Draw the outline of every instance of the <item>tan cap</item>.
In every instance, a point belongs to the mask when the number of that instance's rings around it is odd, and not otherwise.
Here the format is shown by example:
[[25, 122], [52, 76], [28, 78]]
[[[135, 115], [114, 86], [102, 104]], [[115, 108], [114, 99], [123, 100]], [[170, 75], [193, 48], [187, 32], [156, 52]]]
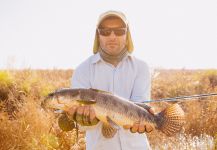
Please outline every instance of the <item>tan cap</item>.
[[[129, 25], [125, 15], [121, 12], [115, 11], [108, 11], [100, 15], [96, 28], [97, 29], [100, 24], [102, 20], [110, 16], [116, 16], [120, 18], [126, 25], [127, 29], [127, 40], [126, 47], [129, 53], [132, 53], [134, 49], [132, 40], [129, 28], [128, 24]], [[96, 29], [94, 44], [93, 49], [93, 53], [96, 54], [98, 52], [99, 48], [99, 41], [97, 31]]]

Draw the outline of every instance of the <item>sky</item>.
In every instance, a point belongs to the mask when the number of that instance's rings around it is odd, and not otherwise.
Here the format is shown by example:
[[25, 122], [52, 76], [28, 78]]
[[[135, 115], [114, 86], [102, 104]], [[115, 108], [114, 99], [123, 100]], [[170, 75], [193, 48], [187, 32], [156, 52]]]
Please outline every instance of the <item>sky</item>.
[[150, 67], [156, 68], [177, 69], [217, 69], [217, 0], [184, 0], [180, 1], [176, 0], [140, 0], [127, 0], [123, 1], [117, 0], [85, 0], [17, 0], [0, 0], [0, 69], [21, 69], [25, 68], [38, 69], [73, 69], [93, 54], [92, 50], [97, 20], [100, 14], [109, 10], [114, 10], [123, 12], [128, 19], [135, 49], [133, 53], [135, 57], [143, 60], [148, 63]]

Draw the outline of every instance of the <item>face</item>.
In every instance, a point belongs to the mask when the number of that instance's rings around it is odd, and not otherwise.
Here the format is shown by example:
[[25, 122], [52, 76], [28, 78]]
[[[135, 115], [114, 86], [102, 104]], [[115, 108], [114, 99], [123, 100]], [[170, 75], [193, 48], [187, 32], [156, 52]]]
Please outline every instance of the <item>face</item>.
[[121, 19], [117, 18], [110, 18], [103, 20], [100, 25], [98, 30], [98, 34], [100, 45], [100, 47], [108, 53], [108, 54], [113, 55], [118, 55], [123, 49], [126, 45], [126, 35], [127, 31], [126, 26]]

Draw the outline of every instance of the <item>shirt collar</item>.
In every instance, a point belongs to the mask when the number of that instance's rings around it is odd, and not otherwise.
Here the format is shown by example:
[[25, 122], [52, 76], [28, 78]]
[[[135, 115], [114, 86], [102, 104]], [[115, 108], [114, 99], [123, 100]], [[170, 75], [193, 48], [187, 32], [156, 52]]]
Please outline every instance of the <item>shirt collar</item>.
[[[92, 58], [91, 63], [94, 64], [100, 61], [103, 61], [101, 57], [100, 56], [99, 52], [95, 54], [94, 54]], [[133, 57], [131, 53], [128, 53], [126, 57], [125, 58], [124, 57], [122, 61], [128, 58], [131, 60], [133, 59]]]

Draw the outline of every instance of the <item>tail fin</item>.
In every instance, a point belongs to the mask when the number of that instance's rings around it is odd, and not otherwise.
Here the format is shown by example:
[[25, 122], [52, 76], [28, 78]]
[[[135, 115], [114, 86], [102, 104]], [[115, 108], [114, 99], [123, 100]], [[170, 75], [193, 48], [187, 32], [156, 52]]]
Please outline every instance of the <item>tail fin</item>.
[[176, 103], [177, 104], [172, 104], [172, 105], [168, 107], [158, 114], [156, 120], [158, 129], [162, 131], [164, 133], [169, 136], [174, 134], [181, 130], [181, 129], [185, 122], [185, 117], [184, 112], [180, 106]]

